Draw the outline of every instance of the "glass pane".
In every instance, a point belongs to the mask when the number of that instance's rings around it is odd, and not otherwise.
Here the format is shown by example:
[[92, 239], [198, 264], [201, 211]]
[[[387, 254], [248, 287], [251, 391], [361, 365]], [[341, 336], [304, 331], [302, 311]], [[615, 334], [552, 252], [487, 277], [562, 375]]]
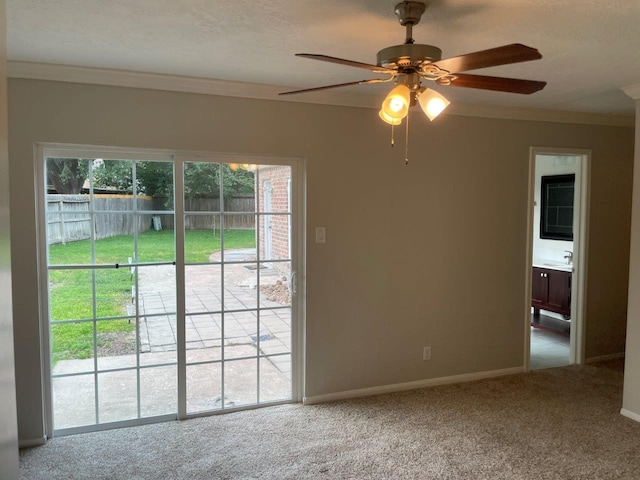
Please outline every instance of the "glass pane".
[[[148, 365], [169, 362], [175, 362], [176, 341], [176, 319], [175, 315], [160, 315], [158, 316], [148, 316], [141, 318], [140, 325], [140, 351], [144, 353], [144, 363]], [[172, 352], [170, 359], [165, 355], [156, 355], [165, 352]]]
[[136, 161], [135, 166], [137, 194], [137, 211], [172, 211], [174, 207], [174, 175], [173, 162], [140, 161]]
[[64, 374], [94, 371], [94, 364], [93, 360], [94, 354], [93, 344], [94, 340], [93, 321], [84, 321], [86, 322], [55, 324], [51, 325], [52, 373], [60, 375]]
[[98, 396], [99, 418], [100, 423], [105, 423], [137, 418], [137, 373], [135, 369], [115, 372], [103, 373], [98, 374]]
[[[227, 164], [223, 165], [223, 184], [224, 206], [225, 212], [237, 213], [244, 212], [256, 212], [255, 195], [255, 172], [259, 166], [255, 165], [236, 163], [238, 164]], [[229, 223], [226, 228], [238, 228]]]
[[57, 215], [53, 219], [49, 215], [48, 226], [54, 225], [53, 230], [55, 234], [51, 234], [52, 230], [48, 229], [48, 265], [88, 265], [92, 263], [91, 258], [91, 244], [90, 240], [81, 240], [67, 241], [61, 244], [59, 236], [56, 236], [55, 231], [59, 225]]
[[186, 313], [220, 312], [222, 308], [221, 298], [222, 296], [222, 269], [220, 265], [196, 265], [185, 267], [185, 291]]
[[222, 324], [221, 315], [188, 315], [186, 318], [186, 334], [187, 338], [186, 351], [186, 359], [187, 363], [191, 363], [207, 361], [221, 360], [222, 341], [221, 324]]
[[134, 239], [133, 235], [134, 215], [130, 213], [102, 213], [94, 215], [95, 249], [95, 264], [126, 264], [129, 257], [134, 257]]
[[291, 295], [289, 282], [290, 274], [290, 265], [288, 262], [284, 263], [260, 264], [259, 274], [260, 283], [261, 305], [266, 308], [280, 306], [291, 305]]
[[260, 359], [260, 403], [266, 402], [290, 399], [292, 394], [291, 389], [291, 355], [283, 355], [281, 356], [269, 357]]
[[[133, 210], [133, 180], [132, 161], [126, 160], [97, 159], [93, 163], [93, 171], [94, 210], [98, 211], [101, 210], [105, 211], [120, 210]], [[122, 208], [114, 208], [113, 197], [117, 195], [122, 201], [116, 202]]]
[[185, 263], [219, 262], [220, 258], [221, 242], [220, 215], [185, 215]]
[[291, 198], [290, 192], [291, 166], [265, 165], [261, 165], [259, 169], [259, 182], [257, 194], [260, 212], [272, 212], [285, 213], [290, 212]]
[[198, 349], [221, 346], [221, 315], [204, 314], [206, 315], [187, 315], [185, 320], [186, 346], [187, 350]]
[[93, 287], [92, 272], [85, 270], [49, 270], [49, 298], [50, 320], [73, 320], [87, 318], [93, 318]]
[[94, 424], [96, 423], [95, 410], [95, 405], [94, 374], [57, 378], [52, 378], [53, 408], [54, 429], [60, 429]]
[[260, 349], [262, 353], [268, 355], [282, 353], [291, 352], [291, 309], [260, 310], [260, 319], [261, 335], [269, 334], [268, 341], [262, 341], [260, 345]]
[[[174, 262], [176, 257], [175, 248], [175, 237], [173, 227], [169, 228], [164, 224], [160, 230], [151, 227], [152, 221], [152, 216], [145, 215], [145, 217], [149, 227], [138, 235], [138, 262], [142, 263], [147, 262]], [[161, 217], [166, 221], [170, 220], [173, 224], [173, 215], [162, 215]]]
[[137, 285], [137, 297], [139, 313], [142, 316], [161, 314], [175, 314], [176, 310], [176, 294], [175, 265], [156, 265], [154, 266], [143, 266], [137, 267], [138, 282]]
[[221, 377], [221, 364], [212, 364], [194, 365], [186, 367], [186, 378], [187, 382], [186, 389], [186, 406], [187, 413], [192, 413], [211, 410], [217, 410], [222, 408]]
[[234, 257], [237, 255], [244, 257], [251, 254], [255, 260], [256, 238], [255, 228], [256, 222], [256, 216], [252, 214], [244, 214], [224, 213], [223, 218], [224, 227], [223, 234], [225, 261], [240, 261]]
[[135, 277], [131, 275], [129, 268], [111, 268], [107, 269], [98, 269], [95, 271], [96, 293], [96, 313], [97, 317], [110, 317], [127, 315], [131, 310], [132, 301], [135, 297]]
[[216, 212], [220, 212], [220, 164], [205, 162], [188, 162], [184, 164], [184, 193], [185, 211]]
[[61, 195], [76, 195], [87, 192], [86, 186], [86, 182], [89, 176], [89, 165], [92, 159], [69, 158], [46, 158], [45, 171], [47, 190], [50, 193]]
[[260, 260], [287, 260], [290, 256], [290, 237], [289, 224], [290, 218], [288, 214], [280, 215], [270, 214], [260, 215], [259, 224], [259, 230], [260, 234], [259, 243], [259, 250]]
[[236, 407], [238, 406], [257, 403], [257, 358], [253, 359], [232, 361], [225, 362], [224, 366], [225, 408]]
[[256, 348], [258, 343], [257, 326], [257, 316], [256, 312], [238, 312], [234, 313], [224, 313], [224, 351], [225, 359], [257, 356], [257, 352]]
[[177, 370], [175, 366], [169, 366], [167, 367], [145, 368], [140, 370], [140, 396], [141, 416], [145, 417], [158, 415], [173, 414], [177, 413]]
[[233, 310], [252, 309], [257, 308], [257, 263], [245, 263], [243, 264], [225, 264], [224, 271], [224, 307], [225, 311]]
[[105, 320], [96, 322], [97, 342], [98, 369], [102, 370], [111, 369], [133, 367], [137, 366], [136, 350], [137, 352], [136, 329], [135, 319], [132, 321], [125, 319], [123, 320]]
[[[50, 213], [46, 214], [47, 222], [47, 241], [49, 248], [49, 264], [87, 264], [91, 262], [91, 253], [90, 244], [87, 240], [91, 234], [91, 220], [88, 211], [88, 195], [87, 202], [54, 202], [60, 208], [69, 210], [68, 204], [77, 208], [78, 213]], [[48, 200], [48, 209], [51, 204]], [[78, 206], [84, 207], [81, 211]]]

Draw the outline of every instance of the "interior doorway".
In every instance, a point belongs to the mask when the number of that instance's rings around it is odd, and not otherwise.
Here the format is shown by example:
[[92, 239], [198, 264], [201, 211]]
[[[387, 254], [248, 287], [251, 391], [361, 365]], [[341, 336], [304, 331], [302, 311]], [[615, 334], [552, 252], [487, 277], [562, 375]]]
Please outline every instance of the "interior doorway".
[[530, 157], [529, 194], [529, 217], [528, 226], [525, 331], [525, 366], [526, 370], [584, 363], [584, 315], [587, 230], [588, 212], [590, 151], [566, 149], [532, 148]]
[[[49, 437], [297, 401], [301, 399], [301, 312], [295, 272], [300, 269], [302, 197], [301, 164], [296, 159], [242, 158], [243, 163], [231, 163], [236, 157], [96, 147], [39, 146], [37, 158], [39, 182], [38, 188], [40, 267], [45, 388]], [[274, 237], [266, 245], [265, 224]], [[294, 193], [292, 203], [287, 196], [289, 181]]]

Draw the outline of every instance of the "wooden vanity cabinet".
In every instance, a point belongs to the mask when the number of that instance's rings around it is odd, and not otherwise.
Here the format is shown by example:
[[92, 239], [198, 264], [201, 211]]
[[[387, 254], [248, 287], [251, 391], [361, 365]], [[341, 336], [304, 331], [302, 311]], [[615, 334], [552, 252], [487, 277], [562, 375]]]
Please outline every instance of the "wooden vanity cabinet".
[[533, 267], [532, 286], [532, 297], [531, 304], [534, 309], [534, 315], [539, 315], [541, 309], [554, 312], [561, 314], [566, 318], [570, 318], [571, 312], [571, 272], [537, 267]]

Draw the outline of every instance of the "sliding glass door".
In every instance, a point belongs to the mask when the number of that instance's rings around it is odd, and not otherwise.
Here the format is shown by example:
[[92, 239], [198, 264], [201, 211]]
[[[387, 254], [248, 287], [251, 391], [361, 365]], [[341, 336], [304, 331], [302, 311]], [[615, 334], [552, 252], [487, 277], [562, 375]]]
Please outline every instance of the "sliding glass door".
[[296, 174], [296, 162], [235, 163], [214, 158], [192, 158], [136, 151], [42, 148], [40, 209], [43, 226], [40, 243], [43, 253], [43, 314], [46, 318], [47, 355], [49, 366], [49, 432], [58, 435], [224, 411], [298, 399], [298, 341], [295, 260], [297, 232], [293, 196]]
[[[184, 162], [184, 210], [185, 268], [186, 414], [246, 406], [292, 398], [292, 311], [291, 296], [292, 272], [289, 248], [291, 240], [287, 226], [292, 218], [286, 184], [292, 177], [291, 166]], [[213, 180], [214, 197], [204, 199], [198, 194], [203, 176]], [[264, 202], [266, 198], [272, 198], [275, 193], [277, 201]], [[274, 191], [273, 182], [277, 182], [278, 190]]]

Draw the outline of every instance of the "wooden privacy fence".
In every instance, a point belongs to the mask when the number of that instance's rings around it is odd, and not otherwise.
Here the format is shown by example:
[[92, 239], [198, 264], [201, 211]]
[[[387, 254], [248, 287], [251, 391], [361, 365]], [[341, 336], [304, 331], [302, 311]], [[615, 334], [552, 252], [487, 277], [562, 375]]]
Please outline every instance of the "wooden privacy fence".
[[[139, 234], [154, 227], [153, 217], [159, 217], [161, 229], [174, 229], [174, 214], [140, 213], [134, 216], [129, 213], [133, 210], [132, 195], [95, 194], [93, 198], [93, 212], [109, 212], [93, 214], [93, 228], [95, 240], [120, 235], [132, 235], [135, 229]], [[48, 194], [46, 198], [47, 232], [48, 245], [83, 240], [91, 238], [91, 220], [89, 212], [89, 194]], [[220, 215], [187, 215], [185, 219], [185, 228], [189, 230], [220, 228]], [[255, 203], [253, 195], [230, 198], [226, 201], [225, 212], [255, 212]], [[219, 212], [219, 198], [195, 198], [185, 200], [185, 211], [208, 211]], [[225, 214], [225, 229], [255, 229], [255, 215]], [[138, 195], [136, 209], [140, 211], [166, 210], [166, 199]]]
[[[66, 243], [91, 238], [92, 227], [89, 212], [89, 195], [83, 194], [50, 194], [46, 196], [47, 208], [47, 238], [48, 244]], [[151, 228], [151, 214], [146, 214], [134, 216], [129, 213], [133, 208], [132, 195], [119, 195], [97, 194], [93, 197], [93, 212], [109, 212], [107, 213], [94, 213], [93, 220], [93, 228], [95, 239], [101, 239], [123, 234], [132, 235], [135, 228], [139, 234]], [[137, 196], [137, 210], [150, 210], [152, 206], [152, 198], [145, 196]]]
[[[185, 198], [184, 205], [185, 213], [185, 230], [219, 229], [221, 225], [220, 212], [220, 199], [216, 197], [198, 197], [196, 198]], [[224, 212], [224, 223], [225, 229], [255, 229], [255, 223], [255, 201], [255, 196], [251, 194], [238, 194], [225, 199]], [[163, 228], [174, 229], [174, 215], [160, 215]], [[165, 209], [166, 198], [154, 197], [154, 209], [161, 210]], [[189, 214], [189, 212], [218, 212], [209, 214]]]

